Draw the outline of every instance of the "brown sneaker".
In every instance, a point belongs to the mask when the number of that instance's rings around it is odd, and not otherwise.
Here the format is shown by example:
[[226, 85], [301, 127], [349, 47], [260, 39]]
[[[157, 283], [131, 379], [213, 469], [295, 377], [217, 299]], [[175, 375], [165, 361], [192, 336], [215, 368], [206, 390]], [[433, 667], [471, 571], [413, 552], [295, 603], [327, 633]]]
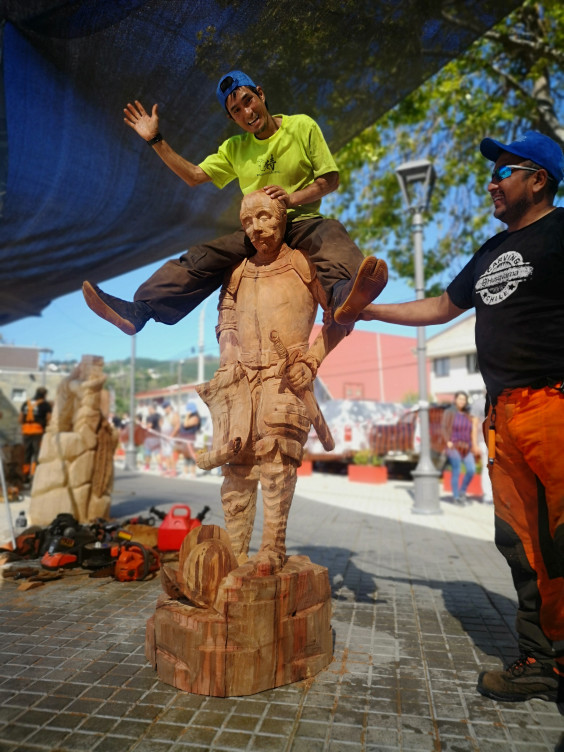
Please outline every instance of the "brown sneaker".
[[548, 662], [544, 663], [529, 655], [524, 655], [502, 671], [486, 671], [481, 673], [478, 680], [477, 691], [483, 695], [495, 700], [509, 702], [518, 702], [533, 699], [541, 699], [546, 701], [560, 703], [564, 701], [564, 676], [560, 674], [552, 663]]
[[371, 256], [364, 259], [360, 266], [355, 279], [350, 281], [350, 289], [344, 302], [335, 309], [334, 318], [339, 325], [351, 325], [356, 321], [360, 312], [380, 294], [388, 282], [388, 269], [385, 261]]
[[82, 287], [83, 294], [87, 304], [92, 311], [102, 318], [115, 326], [128, 335], [132, 335], [140, 331], [152, 315], [152, 309], [145, 302], [131, 302], [125, 301], [104, 292], [96, 285], [85, 280]]

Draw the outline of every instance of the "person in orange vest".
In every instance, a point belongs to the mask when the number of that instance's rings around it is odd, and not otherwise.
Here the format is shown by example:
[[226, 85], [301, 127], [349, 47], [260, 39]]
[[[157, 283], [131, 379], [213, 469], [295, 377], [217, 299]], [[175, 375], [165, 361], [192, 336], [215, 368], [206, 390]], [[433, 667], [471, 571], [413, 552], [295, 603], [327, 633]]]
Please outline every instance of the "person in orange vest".
[[43, 435], [51, 417], [52, 409], [50, 403], [46, 400], [47, 392], [46, 387], [39, 387], [36, 391], [34, 398], [23, 403], [19, 416], [24, 446], [24, 463], [23, 468], [24, 482], [29, 483], [34, 474]]

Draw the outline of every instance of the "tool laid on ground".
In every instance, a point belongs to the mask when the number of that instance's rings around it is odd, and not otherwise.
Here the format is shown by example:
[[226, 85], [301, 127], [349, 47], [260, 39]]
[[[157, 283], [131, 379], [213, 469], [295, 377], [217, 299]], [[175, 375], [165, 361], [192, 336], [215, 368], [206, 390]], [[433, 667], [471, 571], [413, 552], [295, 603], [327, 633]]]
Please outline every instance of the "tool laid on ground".
[[154, 549], [145, 547], [141, 544], [132, 541], [122, 543], [119, 550], [119, 554], [115, 564], [114, 575], [115, 579], [121, 582], [139, 580], [143, 580], [151, 573], [157, 571], [160, 567], [160, 560], [158, 554]]
[[96, 542], [87, 544], [84, 548], [84, 555], [82, 563], [82, 568], [94, 570], [92, 576], [112, 576], [119, 581], [143, 580], [151, 573], [158, 570], [160, 566], [159, 554], [152, 548], [135, 541], [125, 540], [114, 542]]
[[77, 528], [69, 528], [66, 535], [60, 535], [52, 537], [47, 550], [41, 558], [41, 565], [44, 569], [51, 570], [65, 569], [80, 566], [83, 562], [85, 547], [88, 543], [93, 543], [96, 539], [95, 534], [87, 528], [79, 527]]
[[[160, 552], [178, 552], [187, 533], [200, 525], [210, 508], [206, 505], [197, 516], [192, 519], [190, 507], [183, 505], [174, 505], [167, 513], [151, 506], [150, 516], [139, 515], [121, 523], [99, 519], [87, 525], [80, 524], [70, 513], [60, 513], [46, 528], [34, 527], [27, 528], [17, 537], [15, 552], [18, 558], [39, 557], [42, 569], [52, 573], [79, 567], [90, 570], [93, 577], [113, 576], [117, 580], [123, 582], [144, 579], [160, 568]], [[154, 529], [153, 535], [158, 542], [156, 546], [147, 544], [134, 539], [135, 535], [123, 527], [129, 523], [134, 528]], [[162, 520], [160, 526], [155, 530], [156, 519]]]
[[179, 504], [173, 506], [166, 515], [153, 507], [150, 511], [157, 514], [160, 518], [163, 514], [161, 524], [158, 530], [158, 540], [157, 547], [159, 551], [179, 551], [185, 536], [195, 528], [201, 526], [203, 520], [210, 508], [207, 506], [194, 518], [191, 517], [191, 510], [189, 506]]

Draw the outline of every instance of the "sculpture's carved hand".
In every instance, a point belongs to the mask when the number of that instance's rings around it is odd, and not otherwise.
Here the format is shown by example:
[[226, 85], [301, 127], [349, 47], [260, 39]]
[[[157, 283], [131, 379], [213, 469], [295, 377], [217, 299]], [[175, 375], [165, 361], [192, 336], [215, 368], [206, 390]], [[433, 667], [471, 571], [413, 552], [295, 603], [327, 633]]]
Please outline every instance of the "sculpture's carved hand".
[[302, 390], [308, 387], [314, 379], [314, 376], [312, 371], [308, 364], [302, 361], [298, 361], [291, 365], [290, 365], [286, 372], [286, 377], [292, 389], [297, 390]]
[[159, 131], [158, 104], [154, 104], [150, 116], [145, 110], [141, 103], [136, 99], [134, 104], [128, 103], [126, 108], [124, 108], [124, 122], [134, 130], [146, 141], [148, 141], [157, 135]]

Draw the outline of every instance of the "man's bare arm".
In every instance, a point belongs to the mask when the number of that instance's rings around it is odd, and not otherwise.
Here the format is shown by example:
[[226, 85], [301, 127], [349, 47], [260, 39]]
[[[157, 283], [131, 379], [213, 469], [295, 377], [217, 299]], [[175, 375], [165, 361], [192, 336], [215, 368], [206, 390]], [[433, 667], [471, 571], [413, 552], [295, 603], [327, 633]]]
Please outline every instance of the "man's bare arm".
[[411, 326], [423, 326], [446, 323], [462, 314], [466, 310], [454, 305], [446, 291], [440, 296], [426, 298], [419, 300], [396, 304], [369, 304], [361, 313], [357, 319], [367, 321], [376, 320], [388, 323], [399, 324]]
[[[197, 165], [190, 162], [181, 156], [163, 139], [154, 144], [152, 148], [169, 168], [191, 187], [210, 181], [210, 177]], [[159, 132], [158, 104], [154, 104], [150, 116], [145, 110], [141, 103], [137, 99], [133, 104], [129, 103], [124, 110], [124, 122], [146, 141], [151, 141]]]
[[338, 189], [339, 181], [339, 173], [335, 171], [322, 175], [317, 178], [309, 185], [302, 189], [291, 194], [289, 194], [281, 187], [277, 185], [266, 186], [263, 190], [273, 199], [277, 199], [283, 202], [287, 208], [294, 208], [301, 205], [313, 203], [319, 200], [330, 193]]

